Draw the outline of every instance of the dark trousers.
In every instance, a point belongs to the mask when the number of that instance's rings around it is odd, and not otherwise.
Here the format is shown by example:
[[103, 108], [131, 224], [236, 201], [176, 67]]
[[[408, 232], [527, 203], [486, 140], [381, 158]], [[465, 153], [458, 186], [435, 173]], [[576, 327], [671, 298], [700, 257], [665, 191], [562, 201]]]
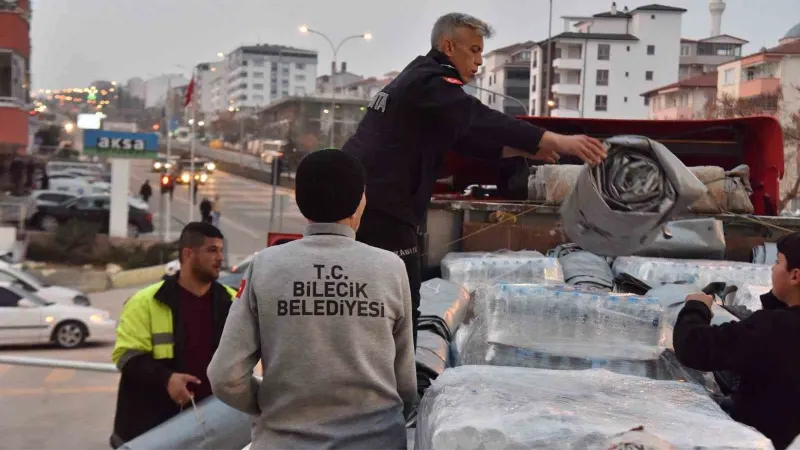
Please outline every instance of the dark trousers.
[[417, 330], [420, 313], [421, 257], [418, 245], [418, 239], [417, 228], [409, 224], [404, 223], [384, 213], [368, 209], [364, 214], [357, 235], [357, 240], [368, 245], [397, 253], [405, 264], [408, 277], [412, 301], [413, 329], [414, 344], [416, 349], [417, 335]]

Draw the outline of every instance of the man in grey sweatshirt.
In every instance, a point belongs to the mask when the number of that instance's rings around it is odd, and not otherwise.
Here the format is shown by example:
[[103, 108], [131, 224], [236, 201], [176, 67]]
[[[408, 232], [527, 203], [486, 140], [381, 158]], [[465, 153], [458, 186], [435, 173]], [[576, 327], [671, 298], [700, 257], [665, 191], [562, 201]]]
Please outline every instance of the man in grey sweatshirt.
[[[305, 157], [296, 171], [296, 200], [300, 210], [310, 223], [302, 239], [259, 251], [248, 270], [230, 312], [218, 348], [207, 370], [214, 395], [236, 409], [255, 415], [251, 449], [406, 449], [405, 420], [417, 397], [410, 291], [404, 265], [398, 255], [357, 242], [355, 236], [365, 205], [363, 167], [352, 157], [337, 150], [321, 150]], [[254, 378], [252, 369], [262, 360], [263, 381]]]

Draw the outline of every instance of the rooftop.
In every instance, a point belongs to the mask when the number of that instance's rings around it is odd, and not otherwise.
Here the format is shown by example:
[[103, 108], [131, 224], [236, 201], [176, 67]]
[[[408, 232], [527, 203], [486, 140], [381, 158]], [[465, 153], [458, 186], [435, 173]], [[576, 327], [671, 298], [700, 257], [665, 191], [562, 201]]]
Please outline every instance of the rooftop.
[[243, 53], [255, 54], [272, 55], [299, 56], [316, 57], [318, 52], [314, 50], [302, 49], [280, 45], [262, 44], [256, 45], [244, 45], [238, 48], [237, 50], [241, 49]]
[[694, 88], [717, 87], [718, 81], [718, 72], [712, 72], [706, 74], [686, 79], [642, 93], [641, 96], [650, 96], [658, 93], [661, 91], [678, 88]]
[[[637, 37], [630, 34], [597, 33], [566, 32], [564, 32], [552, 37], [552, 39], [578, 39], [601, 40], [639, 41]], [[547, 38], [537, 44], [541, 46], [547, 42]]]
[[497, 53], [505, 53], [510, 54], [520, 50], [533, 47], [537, 43], [533, 41], [524, 41], [526, 42], [517, 43], [513, 44], [493, 50], [485, 54], [484, 56], [488, 56]]

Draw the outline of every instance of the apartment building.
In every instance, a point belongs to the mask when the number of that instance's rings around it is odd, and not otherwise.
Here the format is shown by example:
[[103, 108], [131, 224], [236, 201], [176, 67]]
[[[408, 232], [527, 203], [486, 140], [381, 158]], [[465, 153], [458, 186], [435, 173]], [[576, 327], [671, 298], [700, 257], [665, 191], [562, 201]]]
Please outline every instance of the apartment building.
[[[221, 69], [226, 65], [222, 62], [208, 62], [199, 64], [195, 67], [196, 81], [194, 94], [198, 112], [204, 115], [212, 115], [217, 110], [215, 102], [214, 87], [219, 85], [219, 80], [225, 76]], [[225, 108], [224, 102], [218, 102], [220, 109]]]
[[225, 83], [219, 88], [225, 88], [228, 102], [228, 108], [257, 108], [265, 106], [281, 98], [289, 96], [303, 96], [314, 92], [317, 73], [317, 65], [318, 59], [316, 51], [276, 45], [265, 45], [243, 46], [226, 55]]
[[[677, 81], [680, 56], [681, 20], [686, 9], [656, 4], [647, 5], [631, 10], [618, 10], [615, 2], [609, 11], [589, 16], [564, 16], [564, 31], [550, 39], [537, 43], [531, 51], [530, 89], [531, 93], [529, 107], [533, 115], [550, 115], [560, 117], [616, 118], [647, 118], [650, 106], [639, 94]], [[548, 79], [548, 46], [553, 59], [552, 68]]]
[[29, 90], [30, 76], [29, 72], [31, 51], [30, 31], [31, 15], [30, 2], [26, 0], [19, 0], [12, 2], [0, 2], [0, 161], [5, 160], [8, 155], [23, 152], [28, 147], [28, 126], [29, 116], [27, 110], [29, 103]]
[[347, 62], [342, 62], [339, 69], [337, 71], [336, 62], [331, 62], [331, 73], [320, 76], [316, 78], [315, 88], [315, 92], [319, 94], [330, 94], [334, 89], [338, 92], [345, 86], [364, 79], [363, 76], [353, 73], [347, 71]]
[[648, 118], [652, 120], [666, 120], [699, 119], [706, 117], [709, 107], [716, 100], [718, 76], [717, 71], [683, 79], [676, 82], [641, 94], [649, 104], [649, 111]]
[[353, 82], [344, 86], [337, 91], [337, 94], [346, 98], [367, 99], [371, 99], [395, 78], [399, 72], [389, 72], [380, 77], [371, 77]]
[[716, 72], [719, 65], [740, 58], [742, 54], [742, 48], [748, 41], [724, 34], [698, 40], [681, 38], [680, 53], [679, 79], [693, 78], [707, 73]]
[[[473, 82], [474, 86], [481, 89], [474, 89], [474, 95], [485, 104], [494, 109], [512, 115], [528, 115], [527, 107], [530, 103], [531, 61], [532, 48], [537, 44], [531, 40], [526, 42], [518, 43], [494, 50], [484, 55], [484, 63]], [[469, 92], [473, 86], [468, 86], [464, 88]]]

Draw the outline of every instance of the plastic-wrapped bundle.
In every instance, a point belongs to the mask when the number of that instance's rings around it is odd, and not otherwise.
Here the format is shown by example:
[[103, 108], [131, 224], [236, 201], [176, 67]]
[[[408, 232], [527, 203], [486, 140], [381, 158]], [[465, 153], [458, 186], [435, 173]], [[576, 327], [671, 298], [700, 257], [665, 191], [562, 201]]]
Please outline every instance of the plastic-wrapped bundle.
[[656, 258], [631, 256], [617, 258], [612, 267], [615, 275], [627, 273], [653, 286], [682, 282], [705, 286], [713, 282], [723, 282], [729, 285], [741, 286], [746, 285], [771, 285], [771, 270], [770, 266], [740, 262], [728, 261]]
[[584, 251], [573, 244], [564, 244], [548, 252], [548, 256], [556, 257], [561, 265], [564, 276], [565, 282], [570, 285], [608, 291], [613, 287], [613, 281], [614, 277], [607, 259], [589, 252]]
[[602, 367], [615, 372], [659, 379], [674, 379], [676, 375], [671, 363], [661, 358], [661, 306], [656, 299], [586, 291], [565, 286], [525, 285], [495, 285], [483, 287], [476, 293], [478, 316], [470, 325], [460, 330], [454, 342], [458, 365], [497, 365], [554, 369], [585, 369]]
[[565, 231], [570, 238], [584, 249], [596, 254], [610, 256], [632, 255], [658, 238], [662, 225], [678, 214], [685, 212], [692, 203], [706, 193], [706, 188], [677, 157], [661, 144], [641, 136], [616, 136], [605, 141], [609, 149], [607, 160], [595, 167], [584, 166], [576, 185], [561, 207], [561, 215]]
[[436, 380], [423, 399], [418, 410], [416, 445], [418, 450], [448, 450], [476, 448], [491, 450], [575, 448], [595, 450], [605, 450], [608, 440], [622, 432], [641, 426], [650, 433], [679, 448], [734, 449], [772, 449], [770, 441], [758, 432], [734, 421], [717, 406], [698, 385], [673, 381], [661, 381], [616, 374], [600, 369], [581, 371], [559, 371], [506, 367], [464, 366], [448, 370]]
[[564, 282], [563, 273], [560, 265], [556, 258], [549, 258], [536, 251], [505, 251], [492, 253], [484, 252], [448, 253], [441, 261], [442, 277], [471, 291], [485, 283], [529, 283], [556, 284]]
[[751, 262], [755, 264], [761, 264], [772, 265], [778, 262], [778, 252], [776, 243], [766, 243], [753, 248], [753, 254]]
[[418, 332], [416, 353], [415, 354], [418, 389], [421, 396], [432, 382], [447, 368], [451, 366], [450, 361], [450, 346], [448, 342], [438, 334], [428, 331], [422, 330]]
[[464, 319], [469, 308], [470, 300], [469, 293], [462, 287], [457, 284], [438, 278], [423, 282], [420, 289], [421, 296], [419, 330], [433, 330], [449, 342]]
[[755, 211], [750, 198], [752, 190], [749, 180], [751, 171], [747, 165], [740, 165], [727, 172], [720, 167], [708, 166], [691, 167], [691, 171], [707, 188], [706, 194], [692, 204], [689, 209], [693, 212], [706, 214], [735, 213], [751, 214]]

